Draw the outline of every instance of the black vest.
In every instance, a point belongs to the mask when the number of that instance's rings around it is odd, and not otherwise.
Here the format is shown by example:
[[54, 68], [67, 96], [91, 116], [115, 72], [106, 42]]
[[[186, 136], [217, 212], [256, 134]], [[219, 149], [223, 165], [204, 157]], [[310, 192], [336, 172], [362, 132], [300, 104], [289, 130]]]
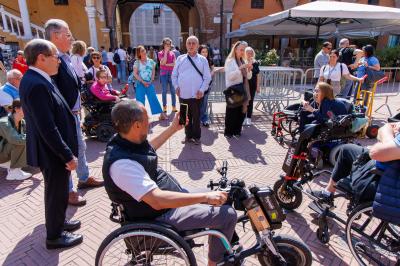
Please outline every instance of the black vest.
[[103, 172], [104, 184], [109, 197], [112, 201], [123, 205], [127, 216], [128, 220], [135, 221], [133, 220], [153, 219], [168, 211], [168, 209], [156, 210], [144, 202], [138, 202], [131, 196], [116, 185], [113, 181], [109, 173], [111, 165], [116, 161], [122, 159], [129, 159], [137, 162], [142, 165], [151, 178], [161, 190], [182, 192], [182, 189], [176, 180], [162, 169], [157, 166], [158, 162], [158, 158], [156, 152], [147, 140], [140, 144], [136, 144], [122, 138], [117, 133], [107, 145], [106, 152], [104, 158], [102, 172]]

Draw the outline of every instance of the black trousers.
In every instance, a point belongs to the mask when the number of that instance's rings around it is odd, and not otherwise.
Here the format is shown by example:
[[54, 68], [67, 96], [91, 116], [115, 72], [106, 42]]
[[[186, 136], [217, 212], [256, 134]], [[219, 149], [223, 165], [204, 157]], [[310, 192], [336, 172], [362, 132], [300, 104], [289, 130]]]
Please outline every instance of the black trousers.
[[51, 240], [60, 237], [63, 230], [63, 227], [66, 215], [66, 210], [68, 205], [69, 187], [69, 177], [71, 172], [65, 169], [65, 165], [60, 162], [54, 162], [52, 167], [45, 168], [41, 168], [44, 177], [45, 199], [45, 222], [47, 235], [47, 239]]
[[224, 135], [232, 136], [233, 135], [239, 135], [241, 134], [242, 126], [246, 114], [242, 112], [243, 108], [244, 107], [240, 106], [235, 108], [230, 108], [226, 107], [225, 120], [225, 126]]
[[202, 100], [203, 99], [197, 99], [193, 98], [189, 99], [184, 99], [180, 98], [180, 103], [183, 103], [188, 105], [188, 116], [189, 122], [187, 126], [185, 126], [185, 134], [187, 139], [200, 139], [201, 137], [200, 116], [200, 108]]
[[253, 110], [253, 106], [256, 90], [256, 86], [253, 86], [253, 84], [249, 84], [250, 96], [251, 97], [249, 101], [247, 112], [247, 118], [251, 118], [252, 116]]
[[345, 144], [339, 151], [338, 158], [336, 163], [332, 172], [332, 176], [331, 177], [334, 182], [337, 182], [343, 178], [348, 177], [346, 176], [350, 175], [352, 169], [353, 163], [359, 156], [360, 155], [366, 151], [367, 151], [367, 148], [354, 144]]

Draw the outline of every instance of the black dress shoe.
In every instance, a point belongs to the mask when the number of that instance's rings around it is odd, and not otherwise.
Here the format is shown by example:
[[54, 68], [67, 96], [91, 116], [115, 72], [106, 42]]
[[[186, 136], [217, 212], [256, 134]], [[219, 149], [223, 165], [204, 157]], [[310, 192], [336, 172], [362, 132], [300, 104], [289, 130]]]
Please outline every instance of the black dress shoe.
[[64, 231], [59, 238], [52, 240], [46, 240], [46, 248], [48, 249], [52, 249], [67, 248], [75, 246], [83, 242], [83, 236], [79, 234], [74, 234]]
[[81, 224], [82, 223], [78, 220], [70, 220], [68, 221], [66, 220], [63, 227], [65, 231], [71, 232], [76, 230], [80, 228]]

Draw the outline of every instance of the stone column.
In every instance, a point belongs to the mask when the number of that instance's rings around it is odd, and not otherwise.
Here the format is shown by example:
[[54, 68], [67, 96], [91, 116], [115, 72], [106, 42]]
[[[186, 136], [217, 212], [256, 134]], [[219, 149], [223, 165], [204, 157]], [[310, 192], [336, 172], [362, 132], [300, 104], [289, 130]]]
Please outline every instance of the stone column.
[[9, 32], [7, 20], [4, 12], [5, 11], [3, 6], [0, 6], [0, 11], [2, 16], [3, 30], [5, 32]]
[[96, 16], [96, 8], [93, 6], [86, 6], [85, 9], [87, 13], [89, 25], [90, 41], [90, 45], [96, 49], [97, 51], [98, 49], [98, 42], [97, 35], [96, 20], [95, 22]]
[[24, 32], [24, 39], [29, 40], [33, 38], [31, 28], [29, 15], [27, 5], [26, 0], [18, 0], [19, 7], [21, 15]]

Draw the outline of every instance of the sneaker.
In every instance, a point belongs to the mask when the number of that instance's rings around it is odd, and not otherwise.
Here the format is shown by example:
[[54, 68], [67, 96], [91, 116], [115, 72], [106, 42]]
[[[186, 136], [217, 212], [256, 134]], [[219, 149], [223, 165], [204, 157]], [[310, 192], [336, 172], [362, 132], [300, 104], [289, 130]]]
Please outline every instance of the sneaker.
[[33, 175], [32, 174], [22, 171], [21, 168], [16, 168], [12, 169], [9, 169], [6, 179], [7, 180], [24, 180], [29, 178]]
[[[174, 106], [172, 106], [172, 112], [177, 112], [178, 111], [176, 107]], [[165, 112], [166, 112], [166, 111], [165, 110]]]
[[163, 112], [164, 113], [161, 113], [159, 117], [159, 121], [166, 120], [167, 119], [167, 115]]
[[185, 136], [184, 140], [181, 141], [182, 144], [186, 144], [192, 141], [190, 140], [192, 139], [190, 139], [186, 137]]
[[248, 126], [248, 123], [247, 118], [245, 118], [242, 124], [244, 126]]
[[320, 199], [322, 203], [326, 203], [333, 207], [334, 203], [334, 194], [332, 193], [330, 193], [324, 190], [305, 190], [309, 193], [313, 195], [319, 199]]
[[192, 139], [193, 144], [196, 145], [200, 145], [201, 143], [200, 139]]
[[251, 126], [252, 125], [251, 118], [247, 118], [247, 126]]
[[167, 106], [163, 106], [163, 112], [166, 113], [167, 111]]

